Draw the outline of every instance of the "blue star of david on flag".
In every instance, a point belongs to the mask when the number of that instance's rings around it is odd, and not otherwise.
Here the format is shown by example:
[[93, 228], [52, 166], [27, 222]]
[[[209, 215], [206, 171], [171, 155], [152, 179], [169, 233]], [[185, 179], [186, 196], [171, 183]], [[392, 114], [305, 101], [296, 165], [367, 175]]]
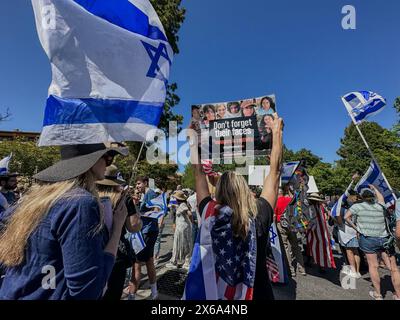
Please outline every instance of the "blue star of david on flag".
[[371, 161], [370, 166], [364, 176], [360, 180], [356, 186], [355, 189], [356, 192], [360, 193], [363, 188], [369, 188], [369, 185], [374, 185], [382, 194], [384, 198], [386, 206], [388, 207], [394, 204], [395, 200], [396, 200], [394, 196], [381, 171], [375, 161]]
[[274, 232], [274, 228], [271, 226], [269, 230], [270, 238], [270, 240], [271, 244], [275, 245], [275, 240], [278, 236], [277, 233]]
[[162, 72], [160, 67], [159, 64], [160, 59], [163, 58], [168, 61], [170, 67], [172, 63], [170, 58], [165, 44], [164, 43], [160, 43], [158, 47], [156, 47], [150, 44], [143, 41], [142, 42], [142, 43], [146, 50], [151, 60], [151, 64], [147, 73], [147, 77], [154, 78], [156, 78], [162, 81], [167, 85], [168, 80], [166, 76]]

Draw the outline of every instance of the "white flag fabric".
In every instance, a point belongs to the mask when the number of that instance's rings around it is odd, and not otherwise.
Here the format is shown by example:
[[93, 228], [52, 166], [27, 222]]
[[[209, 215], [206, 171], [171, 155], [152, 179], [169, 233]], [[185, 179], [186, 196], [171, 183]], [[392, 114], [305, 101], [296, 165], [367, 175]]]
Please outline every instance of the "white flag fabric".
[[368, 169], [364, 176], [360, 180], [356, 186], [355, 189], [359, 194], [363, 188], [369, 188], [369, 185], [374, 185], [382, 194], [384, 198], [386, 206], [389, 207], [395, 204], [396, 199], [393, 194], [385, 180], [382, 173], [379, 168], [375, 161], [372, 160]]
[[376, 93], [369, 91], [358, 91], [356, 92], [351, 92], [342, 97], [342, 100], [345, 106], [353, 120], [354, 124], [358, 124], [365, 120], [369, 117], [378, 113], [383, 110], [386, 105], [386, 99], [380, 95]]
[[9, 163], [12, 157], [12, 154], [10, 154], [10, 155], [4, 158], [0, 161], [0, 175], [4, 175], [8, 173], [9, 171]]
[[338, 200], [333, 206], [330, 212], [330, 215], [333, 217], [340, 217], [341, 215], [341, 211], [343, 203], [343, 202], [347, 201], [348, 198], [350, 194], [349, 192], [354, 182], [355, 181], [352, 181], [346, 190], [344, 194], [342, 194], [340, 198]]
[[154, 9], [148, 0], [32, 0], [38, 34], [42, 45], [51, 62], [52, 78], [45, 110], [42, 133], [38, 145], [90, 144], [111, 141], [144, 141], [149, 130], [156, 128], [162, 115], [166, 94], [166, 88], [173, 56], [173, 51], [167, 40], [163, 27]]
[[131, 245], [135, 253], [137, 254], [143, 250], [146, 246], [142, 233], [139, 231], [139, 232], [130, 234], [129, 239]]

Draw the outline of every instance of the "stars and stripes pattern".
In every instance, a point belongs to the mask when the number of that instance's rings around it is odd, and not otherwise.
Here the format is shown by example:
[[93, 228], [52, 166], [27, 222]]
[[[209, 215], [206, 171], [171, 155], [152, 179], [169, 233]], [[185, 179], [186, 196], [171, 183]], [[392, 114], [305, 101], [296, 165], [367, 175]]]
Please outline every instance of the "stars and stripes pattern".
[[268, 275], [271, 282], [275, 283], [279, 282], [280, 279], [279, 270], [278, 266], [273, 257], [269, 256], [267, 258], [267, 265]]
[[328, 268], [336, 268], [335, 262], [333, 256], [331, 244], [331, 238], [328, 229], [325, 216], [323, 206], [314, 207], [315, 211], [315, 217], [311, 221], [309, 225], [306, 233], [307, 245], [307, 255], [313, 257], [315, 263], [321, 267]]
[[219, 174], [213, 170], [213, 165], [212, 160], [208, 159], [204, 160], [202, 160], [201, 163], [203, 170], [204, 173], [208, 176], [218, 176]]
[[185, 287], [184, 300], [251, 300], [253, 296], [253, 292], [256, 266], [256, 239], [255, 222], [251, 221], [249, 232], [245, 241], [239, 238], [233, 236], [231, 223], [232, 211], [229, 207], [223, 207], [217, 206], [216, 202], [211, 200], [206, 206], [202, 214], [202, 224], [200, 228], [199, 236], [194, 248], [192, 259]]

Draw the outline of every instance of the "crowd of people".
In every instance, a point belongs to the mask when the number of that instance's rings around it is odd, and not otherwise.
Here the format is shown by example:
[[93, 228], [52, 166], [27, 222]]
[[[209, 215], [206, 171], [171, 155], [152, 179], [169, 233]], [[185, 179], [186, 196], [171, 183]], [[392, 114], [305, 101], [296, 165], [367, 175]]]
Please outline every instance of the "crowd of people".
[[[381, 260], [390, 271], [396, 300], [400, 299], [400, 276], [396, 260], [396, 236], [387, 221], [393, 216], [400, 223], [400, 203], [388, 210], [378, 189], [371, 185], [359, 194], [353, 193], [342, 204], [340, 215], [333, 217], [330, 213], [337, 199], [329, 202], [319, 194], [307, 194], [307, 201], [287, 185], [280, 188], [280, 170], [282, 163], [282, 136], [283, 120], [276, 115], [270, 119], [273, 138], [270, 160], [270, 171], [261, 190], [250, 189], [244, 177], [233, 171], [218, 173], [207, 167], [199, 158], [197, 146], [191, 144], [191, 156], [195, 177], [195, 191], [177, 186], [173, 192], [164, 188], [150, 188], [149, 177], [136, 177], [133, 187], [122, 178], [117, 167], [112, 163], [115, 156], [127, 156], [127, 149], [121, 145], [113, 147], [102, 144], [61, 146], [61, 161], [35, 175], [35, 182], [22, 196], [17, 190], [18, 174], [5, 172], [0, 178], [0, 254], [1, 276], [0, 299], [94, 299], [119, 300], [123, 297], [135, 301], [140, 286], [143, 265], [148, 276], [152, 299], [159, 299], [156, 268], [159, 263], [164, 228], [168, 214], [173, 222], [173, 242], [170, 259], [165, 268], [180, 268], [188, 271], [185, 299], [198, 298], [197, 273], [200, 263], [204, 272], [207, 259], [213, 260], [212, 270], [216, 283], [203, 297], [219, 299], [273, 299], [272, 278], [266, 262], [269, 256], [271, 226], [275, 224], [281, 241], [284, 264], [291, 277], [307, 275], [306, 267], [314, 262], [322, 274], [326, 268], [336, 268], [332, 253], [332, 239], [337, 241], [346, 264], [341, 271], [352, 278], [360, 279], [360, 265], [366, 260], [373, 287], [369, 294], [375, 300], [382, 300], [378, 268]], [[292, 219], [291, 213], [302, 208], [306, 202], [310, 218], [306, 221]], [[136, 240], [143, 246], [139, 249], [133, 244]], [[400, 236], [399, 226], [396, 235]]]

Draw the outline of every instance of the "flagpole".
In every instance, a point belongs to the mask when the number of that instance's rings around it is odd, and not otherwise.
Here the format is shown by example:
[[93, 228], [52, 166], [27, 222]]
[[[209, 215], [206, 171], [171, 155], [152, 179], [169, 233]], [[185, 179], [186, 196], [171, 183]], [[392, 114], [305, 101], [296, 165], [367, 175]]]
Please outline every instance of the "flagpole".
[[[370, 154], [370, 155], [380, 171], [394, 198], [394, 199], [398, 200], [393, 190], [379, 164], [377, 160], [377, 159], [372, 151], [359, 126], [354, 117], [349, 109], [346, 104], [346, 101], [341, 96], [342, 101], [344, 104], [348, 113], [352, 120], [361, 138]], [[358, 104], [362, 106], [362, 103]]]
[[132, 185], [133, 182], [136, 177], [136, 173], [137, 165], [143, 150], [145, 143], [145, 141], [144, 141], [141, 146], [140, 150], [137, 157], [132, 169], [132, 173], [131, 178], [129, 182], [129, 185]]

